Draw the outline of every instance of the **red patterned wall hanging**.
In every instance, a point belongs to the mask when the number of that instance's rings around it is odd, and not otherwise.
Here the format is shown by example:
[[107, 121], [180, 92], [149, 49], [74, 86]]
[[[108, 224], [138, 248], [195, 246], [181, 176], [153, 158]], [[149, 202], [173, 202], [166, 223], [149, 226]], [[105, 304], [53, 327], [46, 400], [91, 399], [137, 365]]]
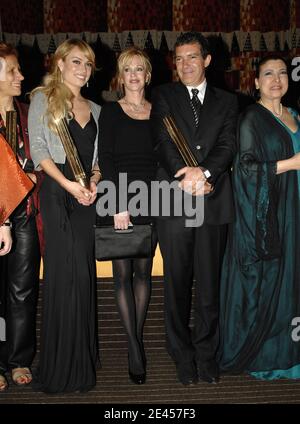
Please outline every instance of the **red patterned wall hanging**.
[[27, 33], [32, 34], [44, 32], [43, 17], [43, 1], [39, 0], [0, 0], [0, 13], [2, 28], [2, 32], [15, 33]]
[[290, 0], [240, 0], [240, 30], [247, 31], [258, 31], [263, 32], [287, 30], [290, 25]]
[[172, 30], [172, 0], [142, 0], [144, 1], [136, 0], [127, 1], [121, 0], [107, 0], [108, 16], [108, 30], [114, 32], [121, 32], [127, 30], [151, 29], [158, 30]]
[[107, 31], [107, 0], [78, 0], [74, 1], [64, 0], [44, 0], [44, 32], [52, 33], [65, 32], [79, 33], [84, 31], [92, 32]]
[[196, 30], [203, 32], [230, 32], [239, 29], [239, 18], [240, 0], [216, 0], [213, 2], [205, 0], [173, 0], [173, 30], [180, 31]]

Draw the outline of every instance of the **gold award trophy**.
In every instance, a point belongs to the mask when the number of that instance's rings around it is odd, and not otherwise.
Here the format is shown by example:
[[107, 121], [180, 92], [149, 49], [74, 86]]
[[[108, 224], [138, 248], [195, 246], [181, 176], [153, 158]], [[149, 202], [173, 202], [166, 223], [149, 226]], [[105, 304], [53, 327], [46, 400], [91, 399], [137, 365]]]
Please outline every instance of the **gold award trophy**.
[[14, 110], [10, 111], [6, 111], [6, 140], [10, 146], [15, 155], [16, 155], [17, 147], [17, 112]]
[[169, 135], [176, 146], [181, 156], [185, 163], [189, 167], [195, 167], [199, 166], [196, 158], [190, 148], [186, 140], [181, 132], [177, 127], [172, 117], [170, 116], [166, 116], [162, 119], [167, 130]]
[[90, 188], [89, 182], [84, 170], [78, 154], [78, 152], [71, 135], [65, 118], [55, 120], [56, 129], [65, 151], [66, 156], [76, 181], [83, 187], [89, 190]]
[[[195, 156], [191, 150], [186, 140], [181, 132], [176, 125], [172, 117], [170, 116], [166, 116], [162, 119], [170, 137], [176, 146], [183, 160], [188, 167], [198, 167], [199, 165], [197, 160]], [[206, 181], [205, 184], [208, 184], [210, 187], [210, 191], [213, 191], [214, 187], [211, 183]]]

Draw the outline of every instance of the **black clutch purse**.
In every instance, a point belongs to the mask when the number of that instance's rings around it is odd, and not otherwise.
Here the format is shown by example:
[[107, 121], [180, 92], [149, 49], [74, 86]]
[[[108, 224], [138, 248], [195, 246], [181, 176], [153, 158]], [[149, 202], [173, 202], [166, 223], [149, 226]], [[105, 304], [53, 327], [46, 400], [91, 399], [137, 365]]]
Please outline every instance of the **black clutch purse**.
[[127, 258], [135, 258], [152, 257], [152, 224], [146, 224], [144, 225], [135, 225], [127, 229], [129, 230], [115, 230], [113, 226], [95, 226], [95, 258], [100, 261]]

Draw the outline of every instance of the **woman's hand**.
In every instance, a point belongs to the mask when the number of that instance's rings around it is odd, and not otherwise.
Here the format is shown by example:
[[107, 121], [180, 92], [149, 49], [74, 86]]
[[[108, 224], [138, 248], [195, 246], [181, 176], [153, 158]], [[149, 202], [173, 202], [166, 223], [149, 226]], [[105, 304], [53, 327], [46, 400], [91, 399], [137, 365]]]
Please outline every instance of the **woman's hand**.
[[293, 170], [300, 170], [300, 152], [292, 156], [291, 158], [279, 161], [277, 161], [277, 174], [279, 174]]
[[94, 203], [96, 199], [97, 195], [97, 186], [95, 182], [94, 181], [90, 181], [90, 184], [89, 197], [79, 198], [77, 199], [79, 203], [84, 205], [87, 206], [88, 206]]
[[6, 226], [1, 226], [0, 229], [0, 256], [2, 256], [9, 253], [11, 249], [12, 245], [12, 240], [10, 227]]
[[97, 185], [94, 181], [90, 180], [90, 194], [91, 192], [90, 204], [93, 204], [95, 202], [97, 195]]
[[31, 180], [35, 185], [37, 182], [37, 178], [35, 174], [33, 173], [27, 173], [27, 175]]
[[128, 211], [125, 211], [114, 215], [114, 228], [119, 230], [123, 230], [128, 229], [128, 225], [131, 224], [130, 219], [130, 215]]
[[92, 195], [91, 191], [82, 186], [78, 182], [74, 182], [69, 180], [64, 181], [64, 186], [65, 190], [69, 192], [72, 196], [76, 198], [79, 203], [86, 206], [88, 206], [92, 203], [90, 201], [92, 197]]
[[52, 159], [48, 158], [40, 162], [40, 167], [64, 189], [72, 195], [81, 204], [87, 206], [91, 205], [95, 200], [97, 192], [97, 189], [95, 185], [95, 182], [91, 182], [91, 188], [87, 189], [83, 187], [77, 182], [72, 181], [66, 178], [53, 161]]
[[296, 153], [292, 158], [294, 165], [294, 169], [296, 170], [300, 170], [300, 152], [298, 153]]

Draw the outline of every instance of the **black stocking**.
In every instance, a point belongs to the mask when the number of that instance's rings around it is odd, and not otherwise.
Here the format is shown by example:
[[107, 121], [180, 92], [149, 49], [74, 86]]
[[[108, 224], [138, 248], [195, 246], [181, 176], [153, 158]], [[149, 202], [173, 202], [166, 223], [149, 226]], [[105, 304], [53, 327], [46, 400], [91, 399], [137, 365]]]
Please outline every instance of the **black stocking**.
[[113, 261], [113, 270], [116, 292], [116, 300], [121, 320], [128, 336], [129, 366], [131, 372], [135, 374], [140, 374], [144, 372], [144, 357], [142, 337], [143, 333], [143, 329], [150, 297], [151, 287], [150, 283], [151, 279], [152, 258], [147, 258], [143, 259], [122, 259]]
[[135, 298], [136, 322], [136, 328], [138, 340], [142, 343], [143, 333], [143, 329], [145, 321], [149, 303], [151, 291], [151, 281], [152, 259], [148, 258], [141, 258], [133, 260], [134, 269], [133, 286], [133, 290]]

